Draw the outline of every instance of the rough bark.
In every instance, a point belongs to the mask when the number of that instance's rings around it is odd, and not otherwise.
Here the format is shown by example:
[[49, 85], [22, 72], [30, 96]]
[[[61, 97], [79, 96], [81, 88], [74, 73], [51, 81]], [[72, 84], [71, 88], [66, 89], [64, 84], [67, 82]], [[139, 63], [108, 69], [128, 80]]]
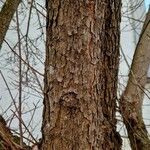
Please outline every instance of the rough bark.
[[42, 131], [43, 135], [42, 145], [41, 149], [44, 150], [101, 150], [119, 150], [121, 146], [121, 140], [119, 135], [116, 131], [116, 118], [115, 120], [117, 89], [117, 82], [119, 58], [119, 37], [120, 33], [119, 29], [120, 21], [120, 12], [121, 2], [114, 0], [110, 1], [106, 0], [101, 1], [93, 0], [53, 0], [55, 1], [47, 0], [47, 40], [46, 51], [45, 74], [44, 84], [45, 84], [44, 102], [43, 121]]
[[14, 142], [14, 137], [11, 132], [9, 128], [7, 126], [5, 121], [1, 115], [0, 117], [0, 149], [5, 150], [26, 150], [22, 148], [18, 145], [18, 144]]
[[125, 123], [127, 130], [132, 150], [150, 150], [150, 141], [148, 137], [147, 131], [143, 121], [142, 114], [142, 106], [144, 94], [144, 88], [146, 84], [147, 80], [147, 75], [148, 69], [150, 62], [150, 14], [150, 10], [146, 18], [141, 35], [135, 51], [131, 68], [129, 75], [129, 78], [127, 86], [122, 96], [120, 105], [124, 123]]
[[0, 13], [0, 50], [4, 39], [9, 26], [13, 16], [17, 9], [19, 4], [21, 1], [22, 0], [6, 0], [6, 1], [3, 6]]

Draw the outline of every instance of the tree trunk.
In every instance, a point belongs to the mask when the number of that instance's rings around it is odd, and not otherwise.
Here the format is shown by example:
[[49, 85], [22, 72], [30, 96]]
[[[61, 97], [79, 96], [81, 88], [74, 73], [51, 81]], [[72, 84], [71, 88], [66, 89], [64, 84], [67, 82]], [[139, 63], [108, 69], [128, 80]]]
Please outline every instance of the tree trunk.
[[121, 139], [119, 135], [116, 131], [116, 120], [115, 116], [116, 110], [117, 84], [119, 57], [119, 37], [120, 33], [119, 29], [120, 23], [120, 14], [121, 0], [104, 1], [90, 0], [53, 0], [55, 1], [48, 0], [47, 3], [47, 40], [46, 51], [45, 74], [45, 78], [44, 82], [45, 86], [44, 100], [43, 123], [42, 129], [43, 137], [41, 149], [44, 150], [101, 150], [119, 150], [121, 146]]
[[147, 80], [147, 74], [150, 62], [150, 37], [149, 39], [150, 31], [150, 10], [146, 18], [140, 38], [136, 48], [131, 67], [131, 70], [130, 70], [128, 83], [124, 92], [121, 99], [120, 105], [121, 111], [121, 115], [122, 113], [124, 123], [126, 126], [132, 150], [150, 150], [150, 141], [142, 116], [142, 108], [144, 93], [144, 88], [146, 84]]
[[23, 148], [15, 142], [14, 137], [10, 130], [7, 126], [5, 121], [3, 117], [0, 115], [0, 150], [26, 150]]
[[16, 11], [20, 2], [22, 1], [20, 0], [6, 0], [6, 2], [4, 4], [0, 13], [0, 50], [1, 48], [2, 44], [6, 34], [7, 30], [8, 30], [9, 26], [14, 14]]

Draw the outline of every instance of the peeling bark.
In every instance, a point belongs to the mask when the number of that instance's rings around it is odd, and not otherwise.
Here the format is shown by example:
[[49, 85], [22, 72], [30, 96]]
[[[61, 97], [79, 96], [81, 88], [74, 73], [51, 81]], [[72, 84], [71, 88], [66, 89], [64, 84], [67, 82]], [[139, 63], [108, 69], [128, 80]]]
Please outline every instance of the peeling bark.
[[44, 82], [45, 86], [44, 99], [43, 124], [42, 129], [43, 137], [41, 150], [46, 150], [103, 150], [119, 150], [121, 147], [121, 139], [119, 135], [116, 131], [116, 121], [115, 116], [116, 108], [117, 86], [117, 82], [119, 58], [119, 37], [120, 33], [119, 29], [120, 23], [120, 10], [121, 4], [120, 0], [116, 1], [114, 0], [110, 1], [84, 0], [77, 1], [69, 0], [47, 0], [47, 10], [48, 14], [47, 19], [47, 37], [45, 71], [45, 77]]
[[142, 108], [144, 93], [144, 88], [147, 82], [147, 76], [148, 68], [150, 64], [150, 36], [149, 38], [150, 32], [150, 10], [146, 18], [141, 35], [135, 51], [131, 68], [129, 75], [129, 78], [127, 86], [122, 96], [120, 104], [121, 110], [121, 115], [122, 113], [124, 123], [126, 126], [132, 150], [150, 150], [150, 142], [146, 128], [143, 121], [142, 114]]

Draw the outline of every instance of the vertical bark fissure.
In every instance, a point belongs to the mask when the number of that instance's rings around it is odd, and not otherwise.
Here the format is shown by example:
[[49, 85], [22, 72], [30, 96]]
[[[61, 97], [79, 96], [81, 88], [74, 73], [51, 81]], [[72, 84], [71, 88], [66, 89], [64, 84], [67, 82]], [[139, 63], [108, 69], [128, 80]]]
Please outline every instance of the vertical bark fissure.
[[43, 134], [42, 149], [49, 150], [57, 149], [66, 150], [74, 149], [72, 150], [92, 149], [96, 150], [105, 149], [105, 150], [114, 149], [118, 150], [121, 146], [121, 140], [118, 133], [116, 131], [116, 121], [115, 116], [117, 80], [119, 55], [119, 43], [120, 5], [120, 1], [117, 2], [113, 1], [111, 2], [106, 0], [102, 2], [95, 0], [89, 1], [57, 0], [55, 1], [47, 1], [48, 12], [47, 29], [46, 61], [45, 74], [45, 96], [44, 101], [43, 124], [42, 128]]

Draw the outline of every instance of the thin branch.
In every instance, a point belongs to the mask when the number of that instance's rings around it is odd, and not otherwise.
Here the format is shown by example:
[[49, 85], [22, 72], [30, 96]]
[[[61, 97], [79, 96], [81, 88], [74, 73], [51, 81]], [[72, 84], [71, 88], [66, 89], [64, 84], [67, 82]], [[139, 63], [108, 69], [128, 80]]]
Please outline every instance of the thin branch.
[[[22, 124], [20, 120], [22, 120], [22, 63], [21, 59], [19, 59], [19, 107], [18, 111], [19, 123], [20, 139], [20, 145], [23, 146], [23, 137]], [[17, 9], [16, 13], [17, 27], [18, 42], [19, 53], [19, 57], [21, 58], [22, 57], [21, 46], [20, 30], [19, 26], [20, 26], [19, 24], [18, 11]]]
[[22, 62], [27, 65], [32, 71], [33, 72], [35, 72], [41, 76], [45, 76], [44, 75], [35, 69], [21, 57], [21, 59], [20, 57], [13, 49], [6, 40], [4, 40], [13, 53], [20, 59], [22, 60], [20, 61], [24, 61]]

